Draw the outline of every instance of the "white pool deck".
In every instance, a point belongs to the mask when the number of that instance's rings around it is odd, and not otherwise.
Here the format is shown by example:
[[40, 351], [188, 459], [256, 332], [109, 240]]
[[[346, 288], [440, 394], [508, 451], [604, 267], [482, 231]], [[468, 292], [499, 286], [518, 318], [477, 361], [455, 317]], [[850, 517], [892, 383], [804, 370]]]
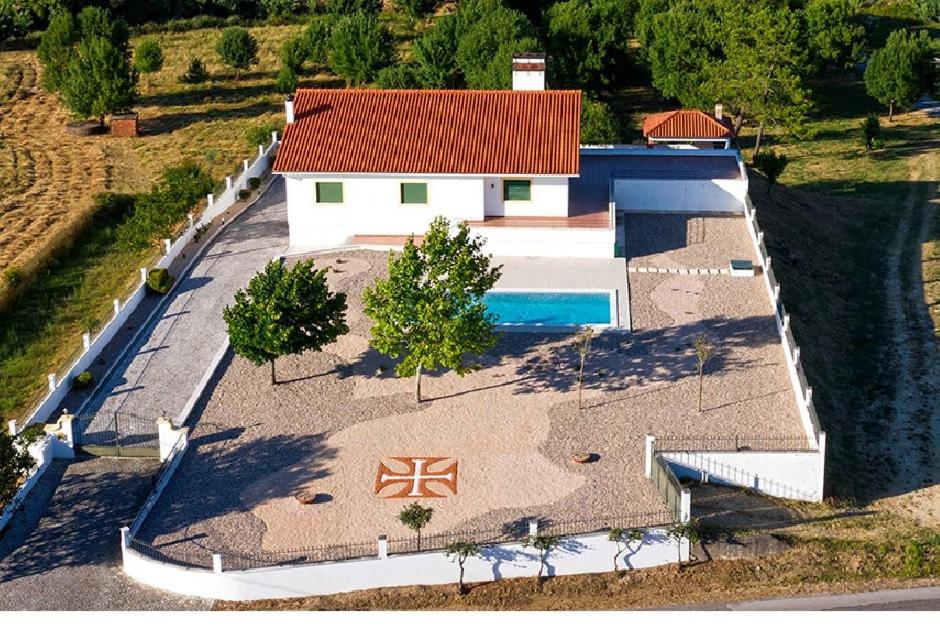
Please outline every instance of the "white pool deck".
[[625, 260], [621, 258], [613, 259], [595, 259], [532, 257], [493, 257], [494, 265], [502, 265], [502, 276], [495, 286], [495, 290], [526, 290], [541, 291], [550, 290], [559, 291], [568, 290], [579, 291], [616, 292], [617, 329], [629, 330], [631, 321], [630, 310], [630, 301]]

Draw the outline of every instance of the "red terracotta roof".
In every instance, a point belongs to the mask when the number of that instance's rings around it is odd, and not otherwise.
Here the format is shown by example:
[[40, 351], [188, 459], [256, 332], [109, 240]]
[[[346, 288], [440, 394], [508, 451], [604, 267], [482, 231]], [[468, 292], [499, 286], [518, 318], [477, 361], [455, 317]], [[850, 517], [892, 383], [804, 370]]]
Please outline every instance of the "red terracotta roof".
[[699, 110], [677, 110], [651, 115], [645, 118], [643, 124], [643, 133], [645, 137], [672, 139], [717, 139], [734, 137], [733, 126], [728, 118], [724, 117], [721, 121]]
[[294, 99], [295, 122], [287, 125], [273, 168], [275, 172], [328, 173], [368, 173], [549, 174], [570, 175], [579, 173], [580, 91], [362, 90], [299, 89]]

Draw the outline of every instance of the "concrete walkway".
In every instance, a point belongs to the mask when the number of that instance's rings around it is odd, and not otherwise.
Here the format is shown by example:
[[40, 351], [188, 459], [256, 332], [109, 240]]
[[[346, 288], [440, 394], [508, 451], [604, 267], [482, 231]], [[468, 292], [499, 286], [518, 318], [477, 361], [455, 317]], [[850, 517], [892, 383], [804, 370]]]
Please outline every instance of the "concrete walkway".
[[247, 285], [250, 278], [275, 256], [285, 252], [288, 235], [283, 179], [278, 178], [261, 198], [219, 234], [187, 276], [177, 282], [172, 296], [140, 337], [140, 343], [121, 359], [114, 370], [83, 409], [82, 414], [104, 409], [135, 413], [147, 418], [155, 418], [164, 412], [178, 422], [191, 397], [225, 340], [226, 332], [222, 314], [224, 306], [231, 303], [236, 290]]
[[[181, 598], [141, 586], [124, 576], [120, 568], [119, 527], [128, 525], [149, 493], [159, 464], [155, 459], [121, 459], [101, 458], [54, 462], [28, 498], [13, 526], [0, 540], [0, 609], [184, 609], [209, 607], [208, 601]], [[225, 340], [226, 330], [220, 313], [238, 288], [245, 286], [250, 278], [272, 258], [285, 250], [288, 235], [283, 181], [278, 179], [254, 206], [246, 210], [217, 236], [186, 277], [178, 281], [173, 293], [141, 335], [138, 343], [122, 358], [83, 411], [105, 408], [133, 411], [152, 417], [164, 411], [178, 419]]]

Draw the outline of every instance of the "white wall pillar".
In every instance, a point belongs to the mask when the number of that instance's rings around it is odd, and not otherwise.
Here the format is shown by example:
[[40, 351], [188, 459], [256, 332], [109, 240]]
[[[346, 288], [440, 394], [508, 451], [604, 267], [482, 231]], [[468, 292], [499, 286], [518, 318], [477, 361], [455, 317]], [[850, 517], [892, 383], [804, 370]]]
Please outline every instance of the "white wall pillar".
[[249, 161], [250, 160], [247, 159], [243, 160], [243, 171], [246, 171], [246, 173], [249, 169]]
[[530, 519], [528, 522], [529, 537], [530, 536], [534, 537], [538, 535], [538, 519]]
[[801, 351], [799, 346], [797, 346], [793, 351], [793, 361], [794, 365], [799, 364], [800, 360]]
[[49, 373], [47, 376], [48, 384], [48, 388], [49, 392], [53, 392], [56, 387], [56, 377], [55, 373]]
[[52, 435], [57, 437], [65, 443], [70, 449], [74, 449], [75, 444], [73, 423], [74, 419], [74, 415], [68, 413], [66, 409], [63, 412], [55, 423], [46, 424], [44, 428], [47, 435]]
[[222, 574], [222, 555], [218, 553], [213, 553], [212, 555], [213, 569], [214, 574]]
[[271, 136], [272, 140], [272, 144], [276, 144], [278, 141], [278, 132], [276, 131], [272, 131]]
[[264, 148], [263, 144], [259, 144], [258, 147], [258, 151], [259, 157], [262, 157], [264, 154]]
[[652, 467], [655, 444], [655, 437], [650, 435], [646, 435], [645, 440], [645, 474], [649, 479], [652, 475]]
[[232, 188], [232, 176], [227, 176], [226, 175], [225, 180], [226, 189], [228, 189]]
[[215, 202], [215, 197], [213, 193], [209, 193], [208, 195], [207, 193], [207, 203], [209, 207], [213, 206]]
[[805, 395], [805, 399], [806, 405], [810, 405], [812, 401], [813, 393], [813, 388], [809, 386], [806, 388]]
[[130, 536], [129, 527], [120, 527], [120, 537], [122, 553], [127, 550], [130, 544]]
[[141, 282], [145, 284], [147, 280], [148, 269], [146, 267], [142, 267], [141, 266], [140, 271]]
[[826, 452], [826, 432], [820, 432], [818, 439], [818, 452], [819, 456], [818, 477], [817, 485], [818, 489], [817, 493], [818, 501], [822, 501], [824, 497], [824, 491], [825, 469], [824, 465]]
[[165, 462], [170, 456], [177, 443], [181, 440], [185, 442], [188, 438], [187, 436], [188, 430], [184, 428], [175, 429], [170, 418], [161, 417], [156, 420], [158, 433], [159, 451], [159, 458], [161, 462]]
[[91, 337], [90, 332], [85, 332], [82, 335], [83, 350], [87, 352], [90, 348], [91, 342]]
[[171, 239], [164, 239], [164, 254], [169, 254], [170, 251], [172, 246], [172, 242]]
[[8, 432], [10, 436], [14, 436], [18, 434], [17, 427], [17, 422], [15, 419], [11, 419], [8, 423]]
[[120, 299], [116, 298], [113, 301], [113, 306], [114, 314], [115, 316], [119, 315], [121, 308], [121, 303]]
[[194, 214], [190, 212], [189, 214], [188, 212], [188, 227], [191, 231], [194, 227]]
[[387, 535], [381, 535], [378, 537], [377, 548], [377, 557], [380, 559], [388, 559], [388, 542]]
[[688, 523], [691, 519], [691, 491], [687, 488], [682, 488], [680, 498], [680, 521], [683, 523]]

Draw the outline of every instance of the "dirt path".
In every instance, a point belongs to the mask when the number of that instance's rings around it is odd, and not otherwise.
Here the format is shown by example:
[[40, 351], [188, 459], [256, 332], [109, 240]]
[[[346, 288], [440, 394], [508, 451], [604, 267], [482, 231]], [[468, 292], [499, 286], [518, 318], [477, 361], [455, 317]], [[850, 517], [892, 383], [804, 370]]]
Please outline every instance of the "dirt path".
[[921, 246], [929, 238], [936, 209], [938, 170], [937, 149], [925, 147], [910, 158], [910, 186], [901, 211], [902, 215], [885, 263], [886, 319], [887, 347], [893, 349], [894, 397], [887, 408], [881, 443], [870, 446], [887, 452], [894, 467], [885, 480], [883, 505], [933, 525], [940, 524], [940, 451], [934, 447], [940, 443], [940, 364], [936, 339], [924, 298], [921, 270]]

